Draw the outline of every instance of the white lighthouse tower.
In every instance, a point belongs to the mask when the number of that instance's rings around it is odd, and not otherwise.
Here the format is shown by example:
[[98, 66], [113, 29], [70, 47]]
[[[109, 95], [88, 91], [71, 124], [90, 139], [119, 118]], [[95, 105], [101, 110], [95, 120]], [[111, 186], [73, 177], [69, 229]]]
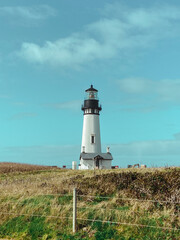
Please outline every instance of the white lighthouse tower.
[[91, 87], [85, 91], [86, 93], [85, 99], [84, 101], [84, 105], [82, 105], [82, 109], [84, 113], [83, 131], [82, 136], [82, 141], [80, 159], [80, 164], [79, 169], [96, 169], [94, 168], [103, 169], [110, 169], [111, 167], [112, 156], [110, 152], [109, 153], [109, 148], [107, 148], [107, 153], [102, 153], [101, 150], [100, 126], [99, 121], [99, 113], [102, 109], [100, 105], [99, 106], [98, 94], [98, 90], [96, 90], [91, 84]]

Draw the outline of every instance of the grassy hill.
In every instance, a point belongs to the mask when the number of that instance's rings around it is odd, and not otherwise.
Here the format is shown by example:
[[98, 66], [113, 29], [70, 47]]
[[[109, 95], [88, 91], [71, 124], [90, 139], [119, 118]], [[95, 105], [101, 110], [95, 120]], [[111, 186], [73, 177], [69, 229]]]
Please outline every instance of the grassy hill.
[[[129, 169], [84, 171], [77, 171], [48, 167], [18, 164], [0, 163], [0, 238], [9, 239], [94, 239], [102, 240], [107, 239], [119, 239], [126, 240], [141, 239], [145, 240], [154, 239], [169, 239], [174, 240], [179, 239], [180, 233], [180, 210], [179, 206], [180, 198], [180, 168]], [[78, 194], [77, 215], [77, 234], [72, 234], [72, 193], [75, 186]], [[118, 222], [122, 224], [115, 224]]]

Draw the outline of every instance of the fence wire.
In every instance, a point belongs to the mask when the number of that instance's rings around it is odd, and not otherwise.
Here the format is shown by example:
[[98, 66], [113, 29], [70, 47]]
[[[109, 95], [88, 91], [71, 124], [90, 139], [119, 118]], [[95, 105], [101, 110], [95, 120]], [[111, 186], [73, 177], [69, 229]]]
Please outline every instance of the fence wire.
[[[124, 210], [119, 209], [115, 208], [110, 208], [106, 207], [108, 208], [100, 207], [95, 206], [97, 207], [81, 207], [77, 206], [77, 209], [87, 209], [98, 210], [98, 209], [106, 211], [119, 211], [123, 213], [123, 214], [125, 213], [126, 215], [126, 211]], [[176, 216], [176, 217], [180, 216], [178, 211], [178, 214], [167, 214], [167, 213], [163, 215], [172, 216]], [[131, 214], [141, 213], [143, 212], [138, 211], [135, 211], [131, 212]], [[149, 213], [149, 211], [145, 211], [144, 213]], [[127, 211], [129, 210], [128, 208]]]
[[[147, 201], [148, 202], [167, 203], [176, 204], [180, 204], [180, 201], [175, 201], [175, 202], [172, 200], [161, 200], [145, 199], [130, 198], [118, 197], [115, 196], [109, 197], [94, 195], [77, 195], [77, 197], [82, 197], [87, 198], [85, 197], [92, 198], [109, 199], [117, 199], [125, 201], [138, 201], [143, 202]], [[33, 195], [33, 197], [40, 196], [56, 196], [69, 197], [73, 197], [73, 195], [71, 194], [61, 194], [55, 193], [57, 194], [51, 193], [47, 193], [45, 194], [41, 194]], [[32, 196], [27, 194], [28, 195], [23, 194], [25, 195], [21, 195], [21, 197], [26, 196]]]
[[131, 223], [115, 222], [111, 221], [107, 221], [101, 220], [91, 219], [77, 218], [77, 220], [87, 221], [94, 222], [108, 223], [111, 224], [126, 225], [132, 226], [143, 227], [154, 228], [167, 230], [180, 231], [180, 229], [174, 228], [164, 227], [160, 227], [149, 225], [135, 224]]
[[[77, 220], [83, 221], [96, 222], [112, 224], [123, 225], [131, 226], [142, 227], [153, 228], [158, 229], [169, 230], [176, 231], [180, 231], [180, 229], [167, 227], [163, 227], [148, 225], [139, 224], [123, 222], [119, 222], [103, 220], [94, 219], [82, 218], [77, 218]], [[41, 217], [61, 219], [71, 219], [71, 221], [73, 217], [56, 216], [46, 215], [29, 214], [21, 214], [9, 212], [10, 213], [5, 212], [1, 212], [2, 215], [11, 215], [20, 216], [37, 217]]]
[[117, 199], [127, 201], [138, 201], [142, 202], [145, 201], [149, 202], [166, 203], [176, 204], [180, 204], [180, 201], [176, 202], [174, 202], [171, 200], [166, 200], [168, 201], [162, 200], [157, 200], [141, 199], [128, 198], [114, 197], [116, 196], [110, 197], [99, 196], [95, 195], [97, 196], [87, 195], [77, 195], [77, 197], [83, 197], [94, 198], [109, 199]]
[[[98, 222], [112, 224], [124, 225], [138, 227], [143, 227], [161, 229], [165, 230], [180, 231], [180, 229], [176, 228], [147, 225], [133, 223], [123, 222], [112, 221], [95, 219], [83, 218], [76, 218], [76, 219], [81, 221]], [[92, 203], [94, 199], [118, 199], [124, 201], [145, 202], [161, 203], [180, 204], [180, 202], [174, 202], [171, 200], [160, 200], [140, 199], [129, 198], [117, 197], [113, 196], [113, 197], [98, 196], [86, 195], [77, 195], [77, 199], [79, 197], [88, 198], [92, 198]], [[37, 214], [27, 214], [11, 212], [4, 212], [0, 211], [1, 216], [2, 215], [10, 215], [21, 216], [36, 217], [40, 217], [64, 219], [73, 219], [73, 217], [68, 217], [51, 215]], [[99, 209], [107, 211], [123, 211], [120, 209], [111, 208], [97, 207], [83, 207], [77, 206], [77, 209], [88, 209], [95, 210]], [[45, 196], [65, 197], [70, 197], [74, 198], [72, 194], [59, 194], [47, 193], [45, 194], [41, 194], [33, 195], [33, 198], [38, 196], [42, 196], [47, 197]], [[12, 203], [17, 204], [22, 204], [20, 201], [27, 201], [30, 199], [22, 199], [24, 195], [26, 197], [30, 196], [29, 197], [32, 195], [27, 195], [25, 194], [20, 196], [22, 198], [17, 198], [17, 200], [4, 202], [4, 206], [6, 204]], [[62, 207], [69, 206], [71, 205], [69, 204], [57, 204], [57, 205]], [[180, 215], [172, 214], [166, 214], [169, 216], [174, 216], [178, 217]], [[7, 199], [1, 198], [0, 201], [5, 200]], [[136, 212], [134, 213], [138, 213], [140, 212]], [[28, 203], [23, 204], [25, 205]], [[124, 210], [123, 213], [125, 213]]]
[[45, 215], [31, 214], [21, 214], [12, 212], [6, 213], [8, 212], [0, 212], [0, 214], [5, 215], [10, 215], [21, 216], [36, 217], [40, 217], [53, 218], [57, 218], [62, 219], [60, 218], [65, 219], [72, 219], [72, 217], [57, 216]]

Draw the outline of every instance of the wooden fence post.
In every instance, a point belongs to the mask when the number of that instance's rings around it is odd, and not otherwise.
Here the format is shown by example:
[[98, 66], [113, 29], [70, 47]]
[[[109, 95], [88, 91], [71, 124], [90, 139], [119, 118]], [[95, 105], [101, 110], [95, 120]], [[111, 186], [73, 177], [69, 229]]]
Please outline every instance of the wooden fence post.
[[76, 188], [74, 188], [73, 191], [73, 233], [77, 232], [76, 231], [76, 225], [77, 211], [77, 201]]

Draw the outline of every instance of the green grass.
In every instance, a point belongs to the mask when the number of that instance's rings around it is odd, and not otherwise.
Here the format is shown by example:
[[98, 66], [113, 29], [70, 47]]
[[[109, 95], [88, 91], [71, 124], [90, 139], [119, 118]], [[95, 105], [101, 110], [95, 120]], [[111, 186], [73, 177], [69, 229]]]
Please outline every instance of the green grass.
[[39, 238], [40, 239], [43, 235], [51, 233], [50, 232], [50, 231], [47, 224], [45, 224], [45, 218], [43, 217], [29, 217], [29, 218], [22, 216], [17, 216], [19, 217], [15, 217], [7, 221], [0, 226], [0, 236], [3, 237], [12, 237], [17, 238], [24, 237], [24, 239], [30, 239], [34, 240]]
[[131, 208], [128, 206], [120, 206], [122, 207], [118, 207], [115, 209], [122, 211], [127, 211]]
[[[178, 240], [180, 235], [180, 231], [167, 230], [157, 228], [160, 227], [179, 228], [179, 205], [176, 203], [180, 195], [179, 189], [180, 181], [180, 174], [179, 168], [174, 169], [146, 169], [141, 171], [140, 169], [107, 171], [97, 171], [95, 176], [93, 171], [83, 171], [57, 170], [59, 169], [26, 171], [21, 174], [12, 172], [0, 174], [0, 192], [2, 193], [0, 197], [0, 238], [23, 240], [38, 239], [46, 240], [47, 239], [58, 240], [63, 239], [67, 240], [72, 239], [99, 240], [103, 239], [122, 240], [149, 240], [153, 239], [160, 240]], [[78, 218], [89, 219], [93, 221], [78, 220], [77, 224], [77, 234], [72, 234], [72, 219], [61, 218], [64, 217], [72, 217], [72, 193], [75, 185], [79, 195], [85, 195], [85, 197], [78, 197]], [[95, 222], [93, 222], [94, 219], [99, 220], [154, 226], [154, 228]], [[157, 203], [142, 201], [123, 200], [122, 198], [126, 199], [135, 198], [143, 200], [148, 199], [156, 199]], [[162, 203], [161, 200], [171, 199], [171, 204]], [[9, 213], [11, 212], [18, 215], [9, 215], [3, 214], [3, 212]], [[53, 218], [48, 216], [58, 216], [58, 218]], [[101, 196], [107, 197], [109, 198], [101, 198]], [[87, 196], [94, 196], [93, 198]]]
[[72, 202], [73, 197], [69, 195], [70, 196], [66, 195], [64, 196], [59, 196], [58, 199], [58, 203], [62, 205], [68, 204]]

